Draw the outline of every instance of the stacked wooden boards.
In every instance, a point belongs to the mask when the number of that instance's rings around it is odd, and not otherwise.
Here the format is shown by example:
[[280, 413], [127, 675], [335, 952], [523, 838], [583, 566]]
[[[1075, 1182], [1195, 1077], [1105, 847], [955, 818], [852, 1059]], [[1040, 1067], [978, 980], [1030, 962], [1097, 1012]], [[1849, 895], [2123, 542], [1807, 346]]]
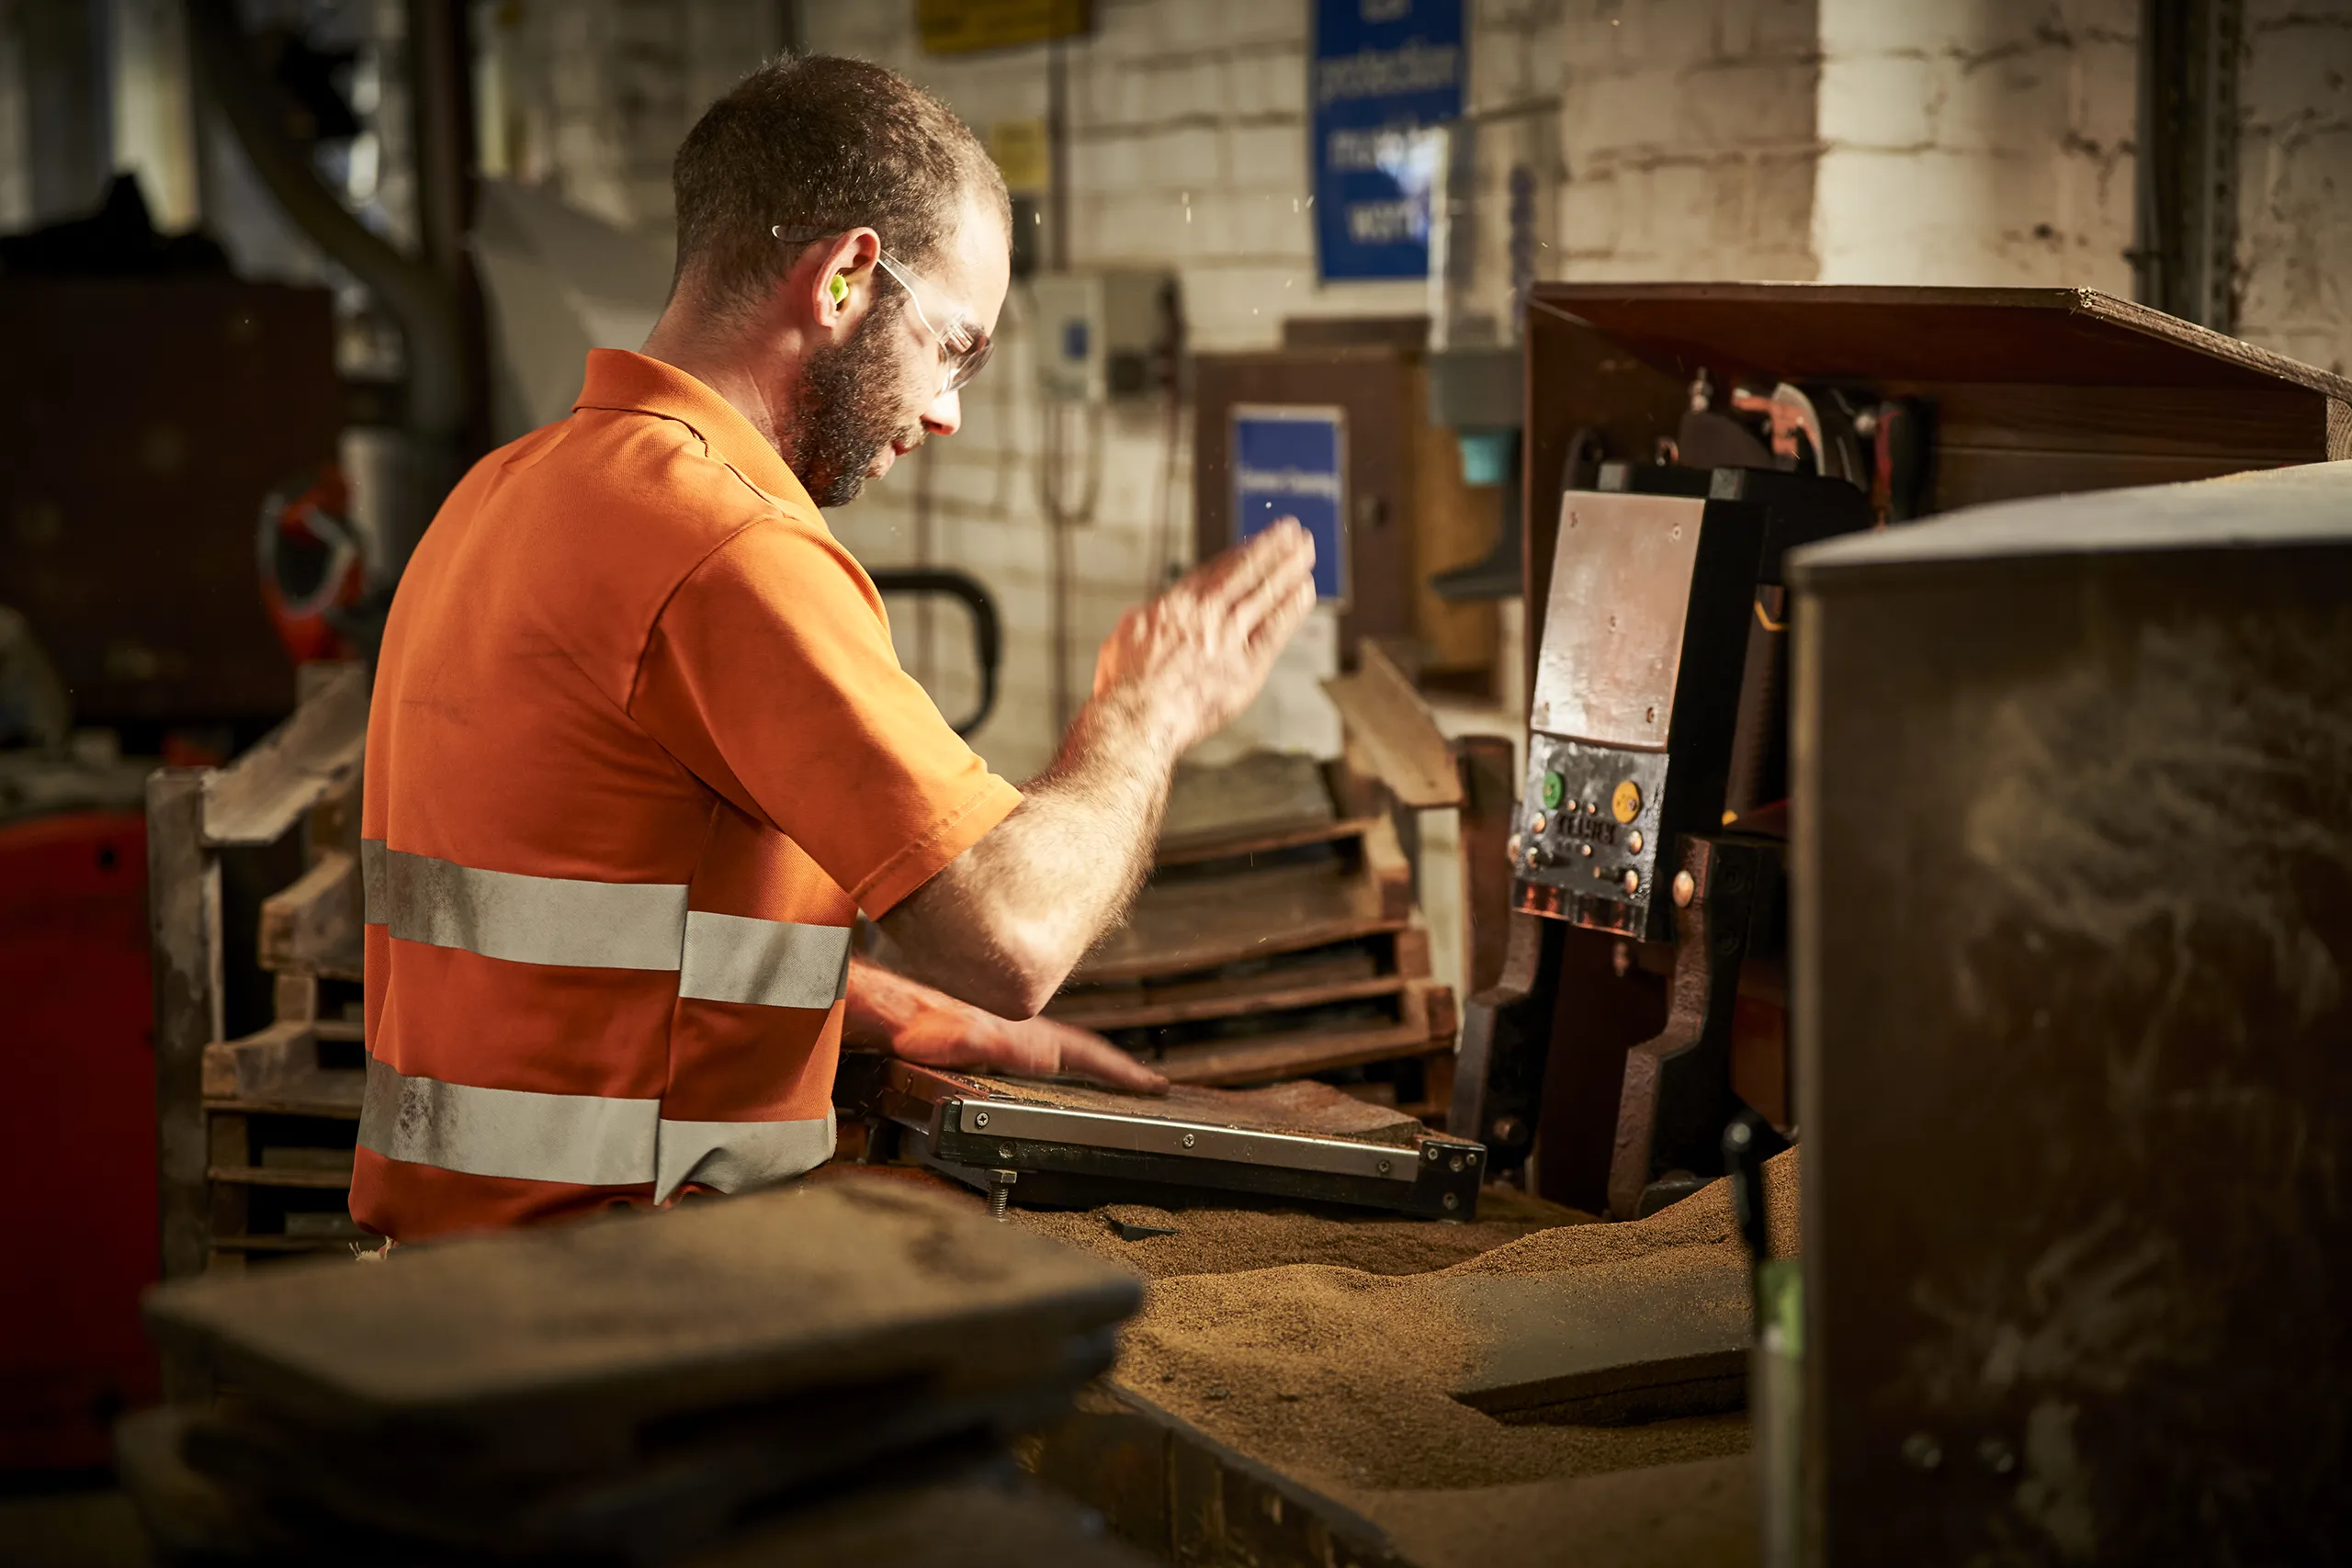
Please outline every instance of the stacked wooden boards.
[[[225, 769], [161, 773], [149, 786], [166, 1273], [174, 1276], [306, 1253], [344, 1251], [374, 1241], [350, 1222], [347, 1201], [364, 1076], [360, 998], [363, 908], [357, 860], [360, 776], [368, 705], [368, 673], [356, 665], [308, 667], [294, 716]], [[274, 1021], [254, 1035], [220, 1038], [227, 944], [221, 940], [220, 857], [292, 841], [300, 850], [301, 874], [260, 905], [257, 961], [270, 977]]]
[[365, 1069], [360, 1001], [362, 909], [356, 851], [359, 785], [356, 773], [327, 789], [300, 825], [311, 866], [300, 879], [262, 905], [258, 947], [261, 964], [272, 976], [276, 1019], [255, 1034], [207, 1046], [201, 1066], [211, 1225], [209, 1268], [239, 1268], [251, 1259], [341, 1249], [375, 1241], [349, 1219], [347, 1203]]
[[[1079, 1386], [1111, 1365], [1118, 1324], [1138, 1304], [1141, 1284], [1125, 1272], [1024, 1232], [990, 1224], [967, 1201], [869, 1177], [402, 1250], [380, 1266], [322, 1262], [167, 1285], [150, 1301], [149, 1322], [164, 1342], [241, 1391], [235, 1403], [168, 1408], [126, 1435], [125, 1478], [156, 1537], [187, 1555], [232, 1561], [670, 1562], [724, 1549], [734, 1562], [791, 1561], [753, 1550], [781, 1524], [873, 1480], [965, 1488], [1002, 1465], [1007, 1439], [1057, 1417]], [[934, 1553], [895, 1560], [950, 1562], [967, 1543], [951, 1534]]]
[[1430, 978], [1430, 942], [1414, 904], [1411, 870], [1376, 787], [1345, 765], [1260, 754], [1224, 769], [1189, 771], [1178, 780], [1155, 867], [1128, 922], [1091, 956], [1047, 1010], [1049, 1016], [1106, 1034], [1182, 1084], [1234, 1087], [1329, 1073], [1374, 1083], [1371, 1091], [1424, 1114], [1442, 1114], [1450, 1096], [1455, 1009], [1452, 988]]

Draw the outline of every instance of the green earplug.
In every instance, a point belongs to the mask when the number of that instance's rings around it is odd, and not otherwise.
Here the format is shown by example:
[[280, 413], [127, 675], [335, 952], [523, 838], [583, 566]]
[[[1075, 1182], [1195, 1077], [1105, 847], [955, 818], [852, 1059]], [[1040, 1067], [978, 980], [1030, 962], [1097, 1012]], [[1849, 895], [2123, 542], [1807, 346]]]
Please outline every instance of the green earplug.
[[830, 290], [832, 299], [838, 304], [845, 300], [849, 290], [845, 277], [837, 274], [831, 278]]

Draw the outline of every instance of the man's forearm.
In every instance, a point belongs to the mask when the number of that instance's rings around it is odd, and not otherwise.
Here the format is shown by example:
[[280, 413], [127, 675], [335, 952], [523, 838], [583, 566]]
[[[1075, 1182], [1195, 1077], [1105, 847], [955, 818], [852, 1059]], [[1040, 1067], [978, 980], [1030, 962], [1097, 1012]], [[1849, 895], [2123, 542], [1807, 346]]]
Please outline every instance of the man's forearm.
[[999, 1014], [1027, 1019], [1043, 1007], [1095, 940], [1123, 916], [1148, 868], [1176, 759], [1238, 713], [1261, 688], [1275, 656], [1314, 604], [1312, 541], [1294, 519], [1283, 519], [1186, 576], [1157, 599], [1128, 612], [1098, 655], [1093, 698], [1073, 722], [1054, 766], [1030, 783], [1022, 807], [880, 920], [917, 976]]
[[1101, 933], [1121, 919], [1148, 870], [1177, 755], [1166, 726], [1154, 723], [1139, 694], [1123, 688], [1091, 700], [1072, 723], [1056, 763], [1024, 785], [1023, 803], [1006, 820], [881, 921], [914, 973], [947, 991], [1008, 1016], [1026, 1017], [1039, 1010]]

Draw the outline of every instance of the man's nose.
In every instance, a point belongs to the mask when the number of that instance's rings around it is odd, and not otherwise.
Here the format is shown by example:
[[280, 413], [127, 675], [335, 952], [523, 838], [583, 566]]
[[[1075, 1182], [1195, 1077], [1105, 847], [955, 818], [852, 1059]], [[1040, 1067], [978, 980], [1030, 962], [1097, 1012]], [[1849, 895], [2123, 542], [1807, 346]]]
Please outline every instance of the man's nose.
[[922, 414], [922, 424], [930, 434], [942, 436], [954, 434], [960, 426], [960, 391], [950, 389], [943, 392]]

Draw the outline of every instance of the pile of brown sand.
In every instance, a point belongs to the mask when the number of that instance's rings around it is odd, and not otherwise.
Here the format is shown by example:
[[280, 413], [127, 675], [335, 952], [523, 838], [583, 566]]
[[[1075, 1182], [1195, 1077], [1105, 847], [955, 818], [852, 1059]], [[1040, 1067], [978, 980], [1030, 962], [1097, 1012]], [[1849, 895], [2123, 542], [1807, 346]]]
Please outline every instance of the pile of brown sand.
[[1733, 1453], [1746, 1444], [1744, 1416], [1708, 1416], [1619, 1428], [1505, 1425], [1452, 1399], [1449, 1390], [1469, 1368], [1469, 1341], [1453, 1312], [1416, 1277], [1383, 1278], [1351, 1269], [1299, 1265], [1239, 1275], [1188, 1276], [1157, 1281], [1125, 1336], [1116, 1381], [1243, 1452], [1344, 1490], [1479, 1486]]
[[[1427, 1221], [1396, 1217], [1202, 1205], [1170, 1210], [1143, 1204], [1113, 1204], [1084, 1212], [1012, 1211], [1019, 1223], [1155, 1280], [1194, 1274], [1230, 1274], [1301, 1263], [1326, 1264], [1385, 1277], [1439, 1270], [1550, 1229], [1589, 1224], [1591, 1217], [1574, 1210], [1492, 1188], [1480, 1201], [1479, 1219], [1468, 1222]], [[1120, 1224], [1174, 1234], [1123, 1238]]]
[[[1582, 1268], [1597, 1263], [1644, 1256], [1668, 1247], [1739, 1243], [1729, 1180], [1714, 1181], [1676, 1204], [1637, 1223], [1539, 1231], [1459, 1266], [1464, 1271], [1539, 1274]], [[1764, 1169], [1768, 1240], [1773, 1257], [1794, 1257], [1798, 1249], [1802, 1146], [1788, 1149], [1766, 1163]]]
[[[1362, 1269], [1295, 1263], [1248, 1272], [1212, 1272], [1157, 1278], [1125, 1335], [1115, 1381], [1241, 1451], [1326, 1485], [1344, 1499], [1390, 1492], [1493, 1487], [1738, 1454], [1747, 1445], [1747, 1417], [1737, 1413], [1611, 1428], [1507, 1425], [1455, 1402], [1449, 1393], [1471, 1365], [1468, 1333], [1426, 1274], [1384, 1277]], [[1582, 1270], [1677, 1248], [1691, 1248], [1694, 1266], [1738, 1257], [1726, 1184], [1718, 1182], [1648, 1220], [1627, 1224], [1564, 1226], [1530, 1234], [1445, 1270], [1562, 1274], [1565, 1290]], [[1767, 1167], [1775, 1250], [1794, 1252], [1797, 1157], [1792, 1150]]]

